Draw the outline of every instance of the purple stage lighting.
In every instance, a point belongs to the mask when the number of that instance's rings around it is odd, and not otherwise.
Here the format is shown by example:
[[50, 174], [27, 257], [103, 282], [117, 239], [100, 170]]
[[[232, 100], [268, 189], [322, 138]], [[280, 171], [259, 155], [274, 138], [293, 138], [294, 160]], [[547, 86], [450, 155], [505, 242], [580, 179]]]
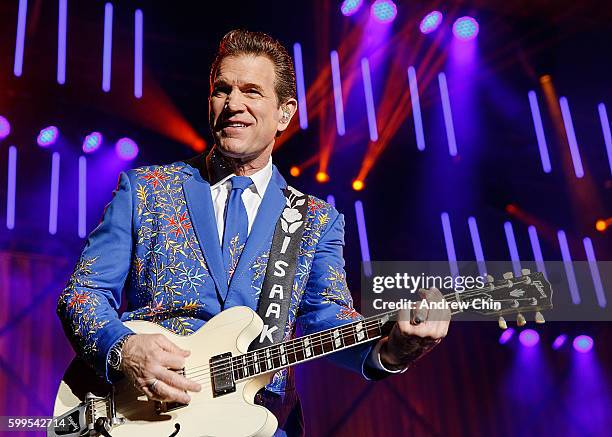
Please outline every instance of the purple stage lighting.
[[103, 137], [101, 133], [97, 132], [93, 132], [86, 136], [83, 142], [82, 149], [84, 153], [92, 153], [99, 149], [103, 141]]
[[512, 328], [508, 328], [504, 330], [500, 336], [499, 341], [499, 343], [503, 345], [504, 344], [508, 343], [513, 336], [515, 332], [516, 331]]
[[119, 157], [120, 158], [127, 161], [132, 160], [138, 155], [139, 150], [137, 144], [129, 138], [125, 137], [118, 140], [115, 147], [116, 152]]
[[530, 329], [527, 329], [522, 331], [519, 335], [519, 339], [522, 345], [526, 347], [532, 347], [536, 345], [539, 341], [540, 338], [538, 333], [534, 330]]
[[360, 9], [363, 4], [363, 0], [344, 0], [341, 6], [341, 11], [344, 16], [350, 16], [354, 14]]
[[457, 19], [453, 25], [453, 32], [456, 38], [465, 41], [473, 39], [478, 35], [479, 30], [479, 26], [477, 21], [473, 18], [468, 16], [464, 16]]
[[440, 25], [442, 23], [443, 15], [440, 11], [432, 11], [423, 18], [420, 24], [420, 30], [423, 34], [427, 34], [431, 33], [437, 29]]
[[39, 146], [44, 147], [48, 147], [56, 143], [59, 135], [59, 131], [57, 127], [53, 126], [49, 126], [41, 130], [37, 138], [37, 142]]
[[0, 140], [5, 138], [10, 134], [11, 128], [9, 121], [4, 117], [0, 115]]
[[590, 352], [594, 344], [593, 340], [590, 336], [586, 335], [580, 335], [575, 338], [573, 342], [573, 346], [575, 350], [582, 353], [586, 353]]
[[559, 349], [566, 343], [568, 336], [565, 334], [559, 334], [561, 335], [557, 336], [552, 345], [552, 347], [554, 350], [558, 350]]
[[397, 8], [394, 2], [390, 0], [376, 0], [371, 7], [371, 15], [378, 21], [382, 23], [388, 23], [392, 22], [395, 18], [397, 14]]

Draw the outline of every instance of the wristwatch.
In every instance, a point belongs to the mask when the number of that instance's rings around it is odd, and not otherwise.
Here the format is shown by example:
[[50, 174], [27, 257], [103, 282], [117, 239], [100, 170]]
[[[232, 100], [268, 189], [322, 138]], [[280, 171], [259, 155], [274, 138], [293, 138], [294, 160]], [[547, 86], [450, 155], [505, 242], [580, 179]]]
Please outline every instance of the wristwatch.
[[119, 372], [122, 359], [121, 351], [126, 341], [130, 336], [135, 334], [127, 334], [118, 341], [113, 346], [110, 350], [108, 354], [107, 361], [108, 366], [114, 370]]

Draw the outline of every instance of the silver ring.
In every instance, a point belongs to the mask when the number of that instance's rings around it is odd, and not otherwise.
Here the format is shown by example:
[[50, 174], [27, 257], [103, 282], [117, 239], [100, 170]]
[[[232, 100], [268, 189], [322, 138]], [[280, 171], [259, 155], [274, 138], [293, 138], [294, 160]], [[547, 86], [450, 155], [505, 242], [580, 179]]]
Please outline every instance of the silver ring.
[[155, 379], [152, 383], [147, 386], [150, 391], [153, 392], [154, 389], [156, 384], [158, 383], [158, 379]]

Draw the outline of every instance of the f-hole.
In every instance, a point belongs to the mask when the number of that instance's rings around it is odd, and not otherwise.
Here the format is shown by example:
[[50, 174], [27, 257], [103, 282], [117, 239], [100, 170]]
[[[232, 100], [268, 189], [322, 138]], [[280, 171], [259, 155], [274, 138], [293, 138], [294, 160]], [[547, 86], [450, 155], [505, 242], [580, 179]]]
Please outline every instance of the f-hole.
[[172, 434], [171, 433], [169, 437], [175, 437], [178, 433], [180, 430], [180, 425], [181, 424], [177, 423], [175, 425], [175, 430]]

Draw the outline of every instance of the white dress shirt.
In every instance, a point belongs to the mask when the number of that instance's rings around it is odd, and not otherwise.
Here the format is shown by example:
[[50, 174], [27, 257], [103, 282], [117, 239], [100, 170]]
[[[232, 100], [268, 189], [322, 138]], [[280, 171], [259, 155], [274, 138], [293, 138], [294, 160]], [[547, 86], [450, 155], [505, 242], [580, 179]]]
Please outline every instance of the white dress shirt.
[[[248, 233], [250, 234], [251, 229], [267, 187], [272, 176], [272, 157], [262, 169], [250, 176], [253, 182], [251, 186], [244, 190], [241, 197], [244, 203], [247, 214], [248, 222]], [[224, 221], [224, 215], [227, 201], [232, 188], [231, 177], [236, 176], [235, 174], [230, 174], [211, 186], [211, 194], [219, 238], [221, 245], [223, 241]]]

